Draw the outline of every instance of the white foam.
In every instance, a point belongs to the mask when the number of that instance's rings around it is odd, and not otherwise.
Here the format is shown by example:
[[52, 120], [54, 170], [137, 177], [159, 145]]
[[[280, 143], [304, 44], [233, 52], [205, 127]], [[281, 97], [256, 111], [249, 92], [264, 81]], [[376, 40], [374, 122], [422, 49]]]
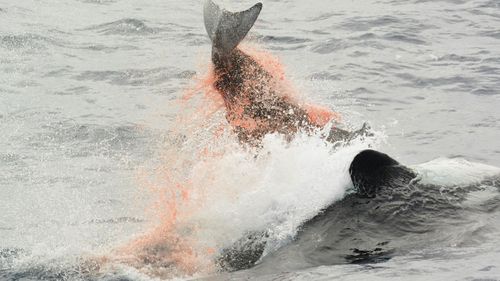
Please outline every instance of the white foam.
[[219, 158], [211, 159], [209, 163], [199, 163], [194, 166], [191, 178], [195, 190], [204, 190], [204, 205], [188, 222], [197, 225], [196, 240], [207, 246], [220, 249], [228, 246], [249, 231], [267, 230], [271, 236], [267, 251], [271, 251], [285, 243], [294, 236], [302, 223], [318, 214], [321, 210], [343, 197], [352, 185], [348, 173], [348, 167], [354, 156], [360, 151], [367, 148], [373, 141], [355, 141], [348, 146], [337, 149], [316, 136], [299, 135], [292, 142], [287, 143], [279, 135], [269, 135], [265, 138], [263, 147], [257, 156], [250, 154], [239, 148], [228, 150]]
[[469, 184], [476, 183], [488, 177], [494, 176], [500, 174], [500, 168], [483, 164], [470, 162], [464, 159], [458, 158], [448, 159], [450, 158], [439, 158], [428, 162], [414, 166], [413, 168], [417, 170], [421, 178], [420, 182], [424, 184], [432, 184], [444, 186], [464, 185]]

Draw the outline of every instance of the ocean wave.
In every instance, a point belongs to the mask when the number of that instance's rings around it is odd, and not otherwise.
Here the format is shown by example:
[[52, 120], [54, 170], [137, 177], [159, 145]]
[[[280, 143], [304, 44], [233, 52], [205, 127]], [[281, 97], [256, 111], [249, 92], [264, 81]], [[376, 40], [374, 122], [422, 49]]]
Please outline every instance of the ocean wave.
[[343, 23], [341, 23], [340, 27], [345, 29], [357, 31], [367, 31], [381, 26], [394, 25], [399, 25], [401, 22], [401, 20], [393, 16], [383, 16], [381, 17], [355, 17], [346, 19]]
[[191, 46], [196, 46], [207, 45], [210, 41], [210, 40], [206, 35], [202, 33], [188, 32], [183, 32], [178, 35], [182, 42], [185, 42]]
[[423, 184], [430, 184], [442, 186], [464, 186], [478, 183], [482, 181], [487, 180], [492, 177], [500, 175], [500, 168], [484, 164], [470, 162], [462, 158], [439, 158], [428, 162], [416, 165], [414, 167], [418, 172], [420, 176], [420, 182]]
[[414, 34], [407, 34], [395, 32], [390, 32], [381, 37], [383, 38], [383, 39], [391, 41], [395, 41], [412, 44], [422, 45], [427, 44], [425, 40]]
[[130, 69], [119, 71], [86, 71], [74, 77], [77, 80], [105, 81], [111, 84], [120, 85], [130, 85], [134, 86], [149, 85], [156, 85], [164, 83], [172, 79], [184, 79], [189, 78], [195, 75], [195, 71], [181, 71], [176, 69], [161, 67], [157, 68], [149, 69]]
[[36, 149], [45, 151], [56, 150], [63, 153], [69, 157], [86, 157], [94, 155], [105, 155], [122, 157], [124, 153], [131, 153], [136, 150], [143, 150], [148, 133], [133, 125], [105, 126], [94, 124], [79, 124], [69, 120], [65, 121], [52, 122], [40, 125], [38, 131], [26, 136], [17, 136], [19, 142]]
[[500, 94], [500, 89], [497, 87], [487, 87], [483, 86], [483, 87], [475, 89], [471, 92], [472, 94], [477, 95], [496, 95]]
[[80, 87], [75, 87], [69, 88], [63, 91], [60, 91], [54, 92], [54, 94], [59, 95], [78, 95], [88, 93], [90, 90], [90, 88], [85, 86], [78, 86]]
[[20, 49], [43, 49], [47, 48], [51, 45], [56, 46], [61, 46], [62, 43], [52, 38], [30, 33], [24, 34], [16, 34], [4, 35], [0, 36], [0, 46], [7, 49], [11, 50]]
[[482, 35], [484, 36], [491, 37], [496, 39], [500, 39], [500, 31], [496, 30], [492, 30], [492, 31], [483, 32]]
[[272, 43], [285, 44], [299, 44], [304, 43], [311, 42], [311, 40], [306, 38], [301, 38], [290, 36], [274, 36], [266, 35], [268, 36], [263, 36], [257, 37], [258, 40], [267, 43], [274, 44]]
[[307, 78], [313, 80], [327, 80], [336, 81], [341, 80], [344, 76], [341, 74], [333, 74], [329, 72], [325, 71], [320, 72], [314, 73], [308, 76]]
[[160, 29], [156, 28], [152, 28], [146, 25], [145, 21], [137, 19], [131, 18], [126, 18], [110, 22], [97, 25], [86, 28], [83, 30], [91, 30], [102, 34], [109, 35], [147, 35], [159, 33]]
[[325, 13], [318, 16], [313, 17], [308, 20], [308, 22], [321, 21], [329, 19], [332, 17], [336, 16], [340, 16], [344, 15], [340, 13], [328, 12], [329, 13]]
[[322, 43], [314, 46], [311, 48], [312, 52], [318, 53], [321, 54], [328, 54], [339, 50], [348, 48], [349, 45], [345, 40], [332, 38]]
[[415, 88], [432, 87], [444, 86], [449, 85], [454, 85], [461, 86], [465, 90], [469, 89], [471, 85], [478, 83], [476, 79], [470, 77], [459, 75], [444, 77], [431, 78], [427, 77], [418, 76], [408, 73], [402, 73], [400, 74], [396, 74], [396, 76], [408, 82], [402, 85]]
[[500, 2], [499, 2], [496, 0], [488, 0], [490, 1], [486, 1], [483, 3], [479, 3], [478, 9], [479, 8], [500, 8]]
[[94, 51], [104, 52], [109, 53], [119, 51], [138, 50], [139, 48], [135, 46], [131, 45], [117, 45], [113, 46], [95, 43], [83, 43], [85, 44], [80, 44], [72, 46], [72, 48], [76, 49], [80, 49]]
[[79, 1], [84, 3], [99, 4], [109, 4], [117, 2], [117, 0], [79, 0]]
[[476, 62], [481, 61], [481, 59], [477, 57], [471, 56], [460, 55], [452, 53], [450, 54], [444, 55], [438, 58], [437, 60], [440, 61], [444, 61], [463, 62]]

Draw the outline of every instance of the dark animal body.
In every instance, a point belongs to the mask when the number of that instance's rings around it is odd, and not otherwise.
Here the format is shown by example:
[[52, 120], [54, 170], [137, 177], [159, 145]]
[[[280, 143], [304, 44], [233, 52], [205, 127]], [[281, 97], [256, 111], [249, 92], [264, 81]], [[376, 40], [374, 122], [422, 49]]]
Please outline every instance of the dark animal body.
[[[356, 155], [349, 168], [349, 172], [356, 192], [349, 194], [340, 201], [333, 204], [311, 219], [305, 222], [300, 228], [293, 243], [278, 250], [269, 257], [290, 256], [303, 258], [305, 263], [315, 266], [341, 264], [371, 264], [383, 262], [413, 250], [420, 250], [422, 243], [438, 245], [447, 239], [454, 238], [455, 232], [463, 231], [463, 222], [470, 218], [470, 214], [478, 211], [485, 212], [500, 208], [500, 197], [494, 197], [482, 204], [469, 207], [464, 203], [472, 192], [479, 192], [492, 188], [500, 191], [500, 174], [471, 184], [456, 185], [452, 188], [420, 183], [417, 172], [395, 160], [386, 154], [372, 150], [365, 150]], [[231, 271], [251, 268], [257, 264], [265, 267], [267, 263], [259, 263], [264, 252], [267, 237], [265, 231], [255, 231], [242, 238], [229, 248], [221, 251], [218, 263], [221, 268]], [[282, 260], [274, 259], [273, 267]]]
[[[329, 214], [336, 216], [343, 212], [346, 216], [341, 220], [349, 220], [348, 210], [355, 206], [369, 204], [375, 205], [380, 203], [388, 197], [396, 195], [402, 191], [407, 192], [413, 179], [417, 178], [417, 173], [385, 154], [374, 150], [364, 150], [356, 155], [349, 168], [349, 173], [355, 188], [356, 192], [346, 197], [342, 201], [327, 208], [322, 213], [303, 224], [301, 233], [319, 221], [330, 220]], [[222, 251], [218, 261], [220, 267], [230, 271], [251, 268], [260, 259], [265, 249], [267, 233], [255, 231], [242, 238], [229, 248]], [[376, 247], [365, 249], [352, 248], [346, 249], [338, 249], [336, 253], [330, 254], [330, 261], [323, 261], [327, 264], [331, 264], [335, 258], [336, 263], [362, 263], [383, 261], [389, 259], [394, 251], [383, 248], [385, 241], [380, 241], [381, 245], [375, 245]], [[377, 198], [377, 194], [382, 195]], [[301, 235], [297, 235], [299, 240]]]
[[[212, 51], [212, 61], [214, 65], [216, 79], [214, 83], [215, 88], [223, 98], [226, 109], [226, 118], [241, 142], [252, 145], [257, 146], [265, 135], [272, 133], [278, 133], [283, 135], [289, 140], [299, 131], [310, 133], [317, 129], [321, 129], [323, 125], [310, 118], [309, 112], [282, 91], [280, 81], [270, 73], [252, 57], [236, 47], [252, 27], [262, 8], [262, 4], [258, 3], [246, 11], [234, 13], [221, 9], [211, 1], [207, 0], [204, 11], [205, 25], [213, 44]], [[334, 126], [325, 137], [329, 142], [344, 141], [349, 140], [366, 131], [367, 127], [353, 133], [341, 129]]]
[[292, 136], [300, 130], [311, 131], [320, 127], [309, 120], [307, 111], [301, 108], [288, 97], [276, 92], [277, 85], [273, 77], [252, 58], [236, 48], [228, 57], [221, 58], [218, 54], [214, 54], [215, 72], [217, 79], [214, 85], [223, 97], [227, 111], [226, 117], [240, 140], [245, 143], [257, 143], [268, 133], [279, 133], [288, 137]]

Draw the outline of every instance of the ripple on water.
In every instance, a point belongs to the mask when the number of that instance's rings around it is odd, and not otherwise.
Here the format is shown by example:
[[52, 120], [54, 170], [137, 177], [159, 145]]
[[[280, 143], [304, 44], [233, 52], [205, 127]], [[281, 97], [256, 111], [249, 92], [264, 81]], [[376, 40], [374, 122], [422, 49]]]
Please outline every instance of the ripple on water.
[[489, 87], [483, 86], [483, 87], [475, 89], [471, 92], [472, 94], [477, 95], [495, 95], [500, 94], [500, 90], [496, 87]]
[[482, 33], [483, 36], [491, 37], [496, 39], [500, 39], [500, 30], [490, 30], [492, 31], [487, 31]]
[[482, 3], [477, 7], [479, 8], [500, 8], [500, 2], [497, 0], [490, 0], [483, 3]]
[[79, 1], [84, 3], [99, 4], [109, 4], [117, 2], [117, 0], [79, 0]]
[[329, 19], [332, 17], [337, 16], [341, 16], [344, 14], [340, 13], [328, 12], [329, 13], [325, 13], [318, 16], [313, 17], [307, 21], [310, 21], [308, 22], [320, 21], [324, 20]]
[[399, 19], [393, 16], [383, 16], [381, 17], [357, 17], [349, 18], [341, 24], [341, 28], [357, 31], [367, 31], [377, 27], [389, 25], [397, 25], [400, 21]]
[[298, 44], [310, 42], [312, 40], [305, 38], [301, 38], [290, 36], [272, 36], [269, 35], [265, 36], [261, 36], [256, 38], [259, 40], [265, 43], [269, 43], [274, 44], [272, 43], [287, 44]]
[[334, 74], [326, 71], [324, 71], [320, 72], [314, 73], [308, 76], [307, 78], [313, 80], [326, 80], [337, 81], [342, 80], [343, 76], [343, 75], [338, 73]]
[[80, 44], [73, 47], [71, 48], [93, 51], [101, 52], [110, 53], [117, 51], [119, 51], [138, 50], [139, 48], [135, 46], [131, 45], [118, 45], [114, 46], [99, 44], [92, 43], [89, 43], [85, 44]]
[[142, 21], [138, 19], [130, 18], [125, 18], [118, 20], [93, 26], [83, 29], [94, 31], [101, 34], [110, 35], [146, 35], [155, 34], [161, 31], [160, 29], [156, 28], [152, 28], [146, 25], [145, 21]]
[[451, 76], [445, 77], [431, 78], [418, 76], [408, 73], [401, 73], [394, 76], [396, 76], [408, 82], [410, 82], [403, 85], [404, 86], [416, 88], [432, 87], [443, 86], [448, 86], [452, 85], [457, 86], [463, 90], [461, 91], [469, 91], [471, 86], [477, 83], [476, 79], [469, 77], [458, 75]]
[[481, 59], [477, 57], [469, 56], [459, 55], [452, 53], [440, 57], [439, 56], [438, 61], [444, 61], [463, 62], [476, 62], [481, 61]]
[[79, 87], [75, 87], [69, 88], [63, 91], [58, 91], [53, 94], [60, 95], [77, 95], [84, 94], [89, 92], [90, 88], [85, 86], [77, 86]]
[[204, 33], [187, 32], [183, 32], [178, 35], [178, 36], [181, 40], [183, 42], [191, 46], [200, 46], [209, 44], [210, 40]]
[[400, 42], [405, 43], [420, 45], [427, 44], [425, 41], [418, 36], [414, 34], [406, 33], [391, 32], [386, 34], [381, 38], [391, 41], [396, 41]]
[[320, 54], [327, 54], [340, 50], [345, 49], [349, 47], [349, 44], [345, 41], [341, 39], [332, 38], [322, 43], [314, 46], [310, 49], [314, 52]]
[[106, 126], [94, 124], [80, 124], [70, 120], [65, 121], [53, 122], [46, 124], [38, 125], [39, 132], [32, 132], [13, 137], [11, 140], [37, 151], [39, 154], [43, 151], [56, 151], [64, 154], [70, 157], [86, 157], [92, 155], [110, 155], [123, 156], [123, 153], [133, 153], [140, 150], [142, 154], [146, 154], [145, 148], [148, 140], [149, 132], [145, 131], [136, 125], [112, 125]]
[[175, 69], [163, 67], [148, 69], [130, 69], [119, 71], [86, 71], [74, 77], [74, 78], [78, 80], [105, 81], [111, 84], [120, 85], [130, 85], [134, 86], [149, 85], [157, 85], [168, 81], [171, 79], [186, 79], [192, 77], [196, 74], [194, 71], [182, 71]]
[[47, 37], [35, 34], [29, 33], [24, 34], [12, 34], [0, 36], [0, 47], [10, 50], [23, 49], [47, 49], [50, 45], [57, 46], [61, 46], [61, 43], [54, 39]]
[[500, 75], [500, 68], [498, 67], [494, 67], [486, 65], [481, 65], [479, 66], [474, 68], [473, 70], [481, 75], [493, 75], [495, 76], [493, 80], [497, 82], [500, 82], [497, 77]]
[[373, 39], [377, 38], [377, 36], [376, 34], [371, 32], [366, 32], [368, 33], [364, 33], [361, 35], [352, 37], [349, 39], [356, 40], [364, 40]]
[[290, 36], [273, 36], [267, 35], [265, 36], [256, 36], [257, 41], [265, 43], [269, 45], [268, 49], [275, 50], [295, 50], [307, 47], [305, 43], [313, 41], [307, 38], [302, 38]]

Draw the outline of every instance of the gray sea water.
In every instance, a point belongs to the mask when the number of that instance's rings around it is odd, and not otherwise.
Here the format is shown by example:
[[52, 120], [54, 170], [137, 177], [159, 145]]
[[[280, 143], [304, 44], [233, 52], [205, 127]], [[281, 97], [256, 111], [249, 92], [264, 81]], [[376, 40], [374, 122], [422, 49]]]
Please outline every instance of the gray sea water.
[[[349, 186], [346, 168], [355, 152], [368, 145], [361, 143], [332, 154], [314, 139], [299, 140], [290, 147], [271, 139], [266, 149], [271, 158], [253, 162], [241, 152], [227, 155], [213, 165], [201, 165], [186, 161], [182, 171], [192, 176], [194, 186], [214, 186], [203, 206], [207, 211], [194, 214], [198, 234], [182, 233], [204, 245], [222, 245], [248, 230], [272, 224], [285, 237], [252, 269], [230, 273], [196, 268], [188, 274], [168, 269], [179, 260], [156, 264], [145, 258], [137, 265], [111, 259], [107, 266], [82, 266], [83, 262], [96, 256], [113, 256], [113, 251], [154, 228], [161, 221], [149, 211], [157, 196], [139, 178], [141, 168], [150, 171], [159, 163], [166, 168], [199, 150], [183, 146], [173, 158], [164, 157], [164, 151], [176, 144], [170, 140], [184, 129], [176, 120], [185, 109], [178, 101], [197, 75], [201, 75], [209, 66], [211, 44], [203, 27], [202, 1], [63, 0], [0, 0], [0, 280], [147, 280], [175, 278], [207, 278], [217, 280], [500, 280], [500, 187], [496, 180], [478, 184], [499, 171], [493, 166], [500, 166], [500, 8], [499, 0], [426, 0], [332, 1], [267, 0], [249, 39], [281, 60], [289, 80], [309, 101], [327, 106], [342, 114], [347, 127], [357, 128], [366, 120], [378, 134], [376, 148], [419, 170], [431, 184], [441, 186], [437, 193], [417, 203], [430, 208], [411, 208], [404, 204], [385, 214], [374, 214], [376, 207], [367, 203], [366, 211], [379, 219], [370, 221], [361, 207], [343, 206], [339, 203]], [[340, 249], [363, 256], [362, 246], [373, 240], [395, 246], [380, 260], [359, 261], [328, 252]], [[332, 217], [299, 230], [301, 224], [331, 203], [335, 204]], [[255, 4], [248, 0], [236, 2], [220, 1], [221, 5], [237, 11]], [[446, 205], [445, 209], [433, 209], [433, 201]], [[408, 225], [391, 223], [391, 216], [400, 223], [406, 218]], [[398, 218], [399, 207], [410, 213]]]

